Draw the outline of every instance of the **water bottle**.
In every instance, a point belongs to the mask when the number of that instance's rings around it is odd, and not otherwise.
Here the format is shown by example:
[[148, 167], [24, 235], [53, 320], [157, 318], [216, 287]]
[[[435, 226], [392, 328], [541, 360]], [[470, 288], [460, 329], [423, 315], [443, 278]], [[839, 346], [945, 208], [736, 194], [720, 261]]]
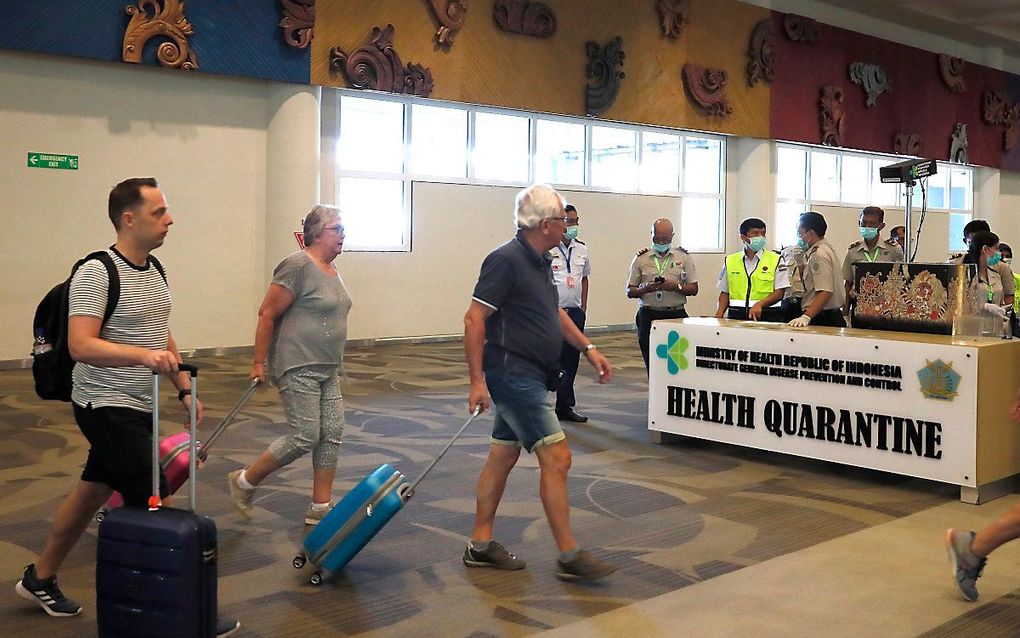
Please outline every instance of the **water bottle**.
[[45, 329], [37, 328], [34, 332], [35, 336], [32, 351], [33, 357], [43, 354], [52, 350], [54, 346], [46, 341]]

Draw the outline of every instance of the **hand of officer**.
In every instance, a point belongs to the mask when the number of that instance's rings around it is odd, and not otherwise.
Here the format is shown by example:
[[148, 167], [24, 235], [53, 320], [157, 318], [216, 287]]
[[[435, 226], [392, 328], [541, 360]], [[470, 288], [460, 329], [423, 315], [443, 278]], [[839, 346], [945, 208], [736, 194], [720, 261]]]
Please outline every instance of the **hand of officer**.
[[788, 325], [795, 328], [806, 327], [811, 323], [811, 317], [806, 314], [801, 314], [803, 315], [790, 321]]
[[613, 374], [611, 366], [607, 358], [600, 353], [597, 349], [591, 349], [586, 351], [586, 357], [590, 364], [594, 367], [598, 374], [598, 382], [601, 384], [609, 383]]
[[1001, 319], [1005, 320], [1007, 312], [1006, 308], [992, 303], [984, 303], [984, 310], [988, 313]]
[[754, 304], [749, 310], [748, 313], [748, 318], [754, 321], [759, 321], [763, 310], [761, 302]]
[[143, 355], [142, 364], [150, 370], [160, 374], [171, 374], [178, 371], [178, 363], [177, 356], [172, 352], [165, 350], [149, 350]]
[[486, 385], [484, 381], [471, 383], [468, 402], [468, 411], [473, 413], [476, 408], [480, 407], [482, 413], [488, 410], [490, 401]]

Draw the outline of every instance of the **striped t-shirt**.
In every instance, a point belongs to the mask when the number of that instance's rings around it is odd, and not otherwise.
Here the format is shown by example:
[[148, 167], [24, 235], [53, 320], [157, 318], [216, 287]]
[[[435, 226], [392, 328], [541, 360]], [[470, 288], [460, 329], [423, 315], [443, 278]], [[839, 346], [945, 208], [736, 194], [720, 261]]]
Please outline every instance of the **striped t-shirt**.
[[[114, 312], [110, 318], [100, 329], [99, 338], [113, 343], [136, 346], [153, 350], [166, 350], [168, 343], [170, 314], [172, 301], [169, 288], [157, 269], [149, 261], [144, 268], [131, 263], [112, 247], [108, 250], [117, 268], [120, 280], [120, 296]], [[152, 372], [144, 366], [102, 367], [77, 362], [73, 371], [72, 402], [83, 407], [90, 403], [95, 407], [123, 407], [148, 412], [152, 410]], [[105, 313], [109, 280], [106, 268], [99, 260], [90, 260], [81, 266], [72, 279], [69, 297], [69, 316], [93, 316], [101, 320]]]

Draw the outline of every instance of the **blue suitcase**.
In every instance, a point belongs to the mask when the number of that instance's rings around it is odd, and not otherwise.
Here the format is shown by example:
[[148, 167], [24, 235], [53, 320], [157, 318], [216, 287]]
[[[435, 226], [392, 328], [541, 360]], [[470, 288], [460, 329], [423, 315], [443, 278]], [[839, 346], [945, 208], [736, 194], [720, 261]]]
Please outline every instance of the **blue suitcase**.
[[318, 585], [345, 567], [358, 553], [410, 499], [418, 486], [480, 412], [477, 408], [451, 440], [414, 483], [409, 483], [403, 474], [387, 464], [382, 464], [368, 475], [343, 498], [307, 536], [300, 552], [293, 560], [293, 567], [300, 569], [309, 561], [317, 568], [309, 580], [314, 585]]
[[[195, 513], [195, 481], [191, 481], [189, 489], [191, 511], [159, 507], [158, 470], [158, 375], [154, 374], [153, 405], [153, 494], [149, 510], [124, 507], [109, 511], [99, 529], [96, 575], [98, 631], [101, 637], [177, 638], [181, 637], [212, 638], [216, 635], [217, 609], [217, 535], [214, 520]], [[197, 393], [197, 368], [181, 364], [180, 369], [191, 374], [193, 393]], [[195, 437], [191, 437], [191, 476], [195, 476]], [[195, 431], [195, 411], [192, 402], [191, 427]]]

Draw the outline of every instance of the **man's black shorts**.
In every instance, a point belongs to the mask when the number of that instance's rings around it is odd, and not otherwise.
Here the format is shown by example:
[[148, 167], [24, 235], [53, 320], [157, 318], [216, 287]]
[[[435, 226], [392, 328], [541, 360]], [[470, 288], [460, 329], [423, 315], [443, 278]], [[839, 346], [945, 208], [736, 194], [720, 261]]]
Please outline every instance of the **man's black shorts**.
[[[122, 494], [125, 506], [138, 507], [147, 507], [152, 488], [152, 414], [128, 408], [114, 407], [91, 408], [91, 404], [84, 408], [74, 403], [74, 412], [77, 424], [91, 446], [81, 477], [82, 481], [104, 483]], [[160, 492], [163, 499], [169, 495], [166, 477], [160, 469]]]

